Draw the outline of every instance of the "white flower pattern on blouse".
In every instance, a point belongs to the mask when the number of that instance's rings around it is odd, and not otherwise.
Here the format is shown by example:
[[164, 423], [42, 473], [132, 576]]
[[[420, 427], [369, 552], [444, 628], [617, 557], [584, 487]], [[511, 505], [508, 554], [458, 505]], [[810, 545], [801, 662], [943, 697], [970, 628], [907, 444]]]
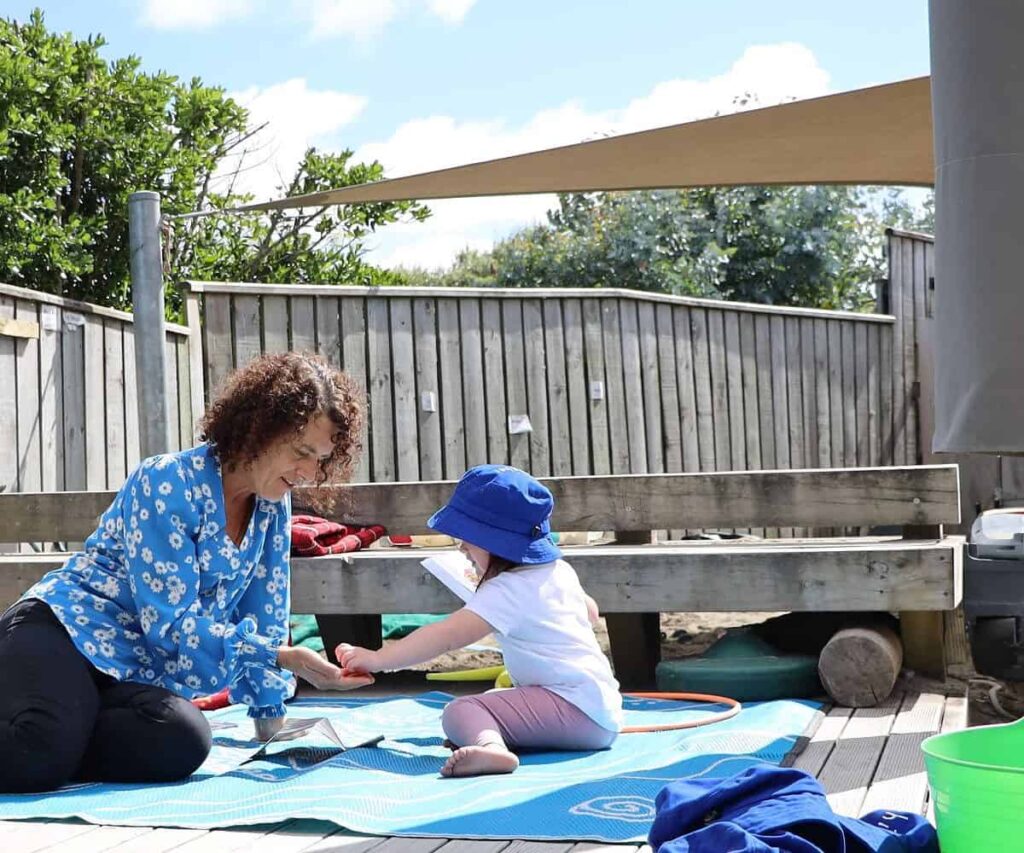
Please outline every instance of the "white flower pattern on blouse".
[[204, 445], [147, 459], [129, 476], [81, 552], [71, 556], [64, 566], [47, 574], [22, 597], [44, 600], [64, 626], [77, 648], [97, 669], [120, 680], [157, 684], [189, 698], [229, 687], [232, 700], [248, 705], [250, 717], [283, 716], [285, 700], [294, 693], [294, 677], [276, 667], [276, 650], [288, 637], [289, 589], [290, 499], [275, 502], [256, 497], [253, 513], [241, 544], [235, 545], [226, 532], [220, 464], [212, 447]]

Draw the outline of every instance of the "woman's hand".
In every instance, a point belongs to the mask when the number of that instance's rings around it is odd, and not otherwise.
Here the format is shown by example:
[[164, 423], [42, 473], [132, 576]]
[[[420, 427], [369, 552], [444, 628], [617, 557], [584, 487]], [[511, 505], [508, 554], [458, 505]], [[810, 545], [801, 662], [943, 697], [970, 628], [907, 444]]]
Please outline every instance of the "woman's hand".
[[384, 668], [380, 660], [380, 652], [354, 646], [342, 642], [336, 649], [336, 657], [341, 665], [341, 670], [344, 675], [354, 677], [365, 676], [370, 673], [379, 671]]
[[258, 741], [263, 742], [267, 742], [277, 734], [282, 728], [286, 719], [283, 715], [279, 717], [261, 718], [254, 719], [255, 736]]
[[282, 668], [292, 672], [320, 690], [348, 690], [365, 686], [374, 683], [374, 678], [367, 673], [346, 673], [314, 651], [304, 647], [285, 647], [278, 648], [277, 664]]

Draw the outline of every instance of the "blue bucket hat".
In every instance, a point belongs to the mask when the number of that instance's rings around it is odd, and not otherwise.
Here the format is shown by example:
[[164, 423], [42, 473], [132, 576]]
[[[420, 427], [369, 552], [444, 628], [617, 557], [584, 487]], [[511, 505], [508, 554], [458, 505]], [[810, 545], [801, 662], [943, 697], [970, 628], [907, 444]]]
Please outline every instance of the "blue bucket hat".
[[521, 565], [549, 563], [561, 557], [561, 553], [550, 537], [550, 518], [554, 503], [551, 492], [530, 475], [514, 467], [498, 465], [481, 465], [468, 470], [458, 482], [448, 504], [433, 514], [427, 523], [430, 528], [480, 547], [491, 553]]

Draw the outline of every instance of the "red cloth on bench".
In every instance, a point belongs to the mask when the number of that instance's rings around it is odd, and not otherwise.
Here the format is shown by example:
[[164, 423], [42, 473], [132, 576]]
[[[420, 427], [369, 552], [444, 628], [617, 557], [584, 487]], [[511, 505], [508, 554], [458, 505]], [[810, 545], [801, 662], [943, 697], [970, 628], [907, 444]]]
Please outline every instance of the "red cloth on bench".
[[351, 552], [362, 549], [381, 538], [387, 532], [382, 525], [372, 525], [364, 527], [344, 525], [311, 515], [294, 515], [291, 524], [291, 552], [293, 556], [309, 557]]

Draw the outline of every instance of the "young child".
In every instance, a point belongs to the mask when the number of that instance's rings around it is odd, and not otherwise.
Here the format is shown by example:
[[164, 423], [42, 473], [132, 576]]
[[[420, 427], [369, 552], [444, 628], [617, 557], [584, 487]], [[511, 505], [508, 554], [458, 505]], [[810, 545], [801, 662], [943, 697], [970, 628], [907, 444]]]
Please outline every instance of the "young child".
[[336, 654], [344, 670], [355, 673], [399, 669], [429, 660], [445, 652], [467, 646], [494, 632], [498, 637], [514, 687], [456, 699], [443, 710], [442, 725], [455, 750], [440, 772], [448, 777], [511, 772], [520, 765], [515, 751], [523, 749], [592, 750], [610, 747], [621, 727], [621, 696], [609, 663], [597, 644], [592, 625], [598, 617], [596, 604], [583, 590], [575, 572], [549, 537], [553, 498], [549, 490], [525, 472], [508, 466], [482, 465], [465, 472], [447, 504], [432, 516], [427, 525], [458, 540], [460, 549], [476, 567], [480, 580], [476, 593], [466, 606], [442, 621], [430, 624], [377, 651], [340, 644]]

